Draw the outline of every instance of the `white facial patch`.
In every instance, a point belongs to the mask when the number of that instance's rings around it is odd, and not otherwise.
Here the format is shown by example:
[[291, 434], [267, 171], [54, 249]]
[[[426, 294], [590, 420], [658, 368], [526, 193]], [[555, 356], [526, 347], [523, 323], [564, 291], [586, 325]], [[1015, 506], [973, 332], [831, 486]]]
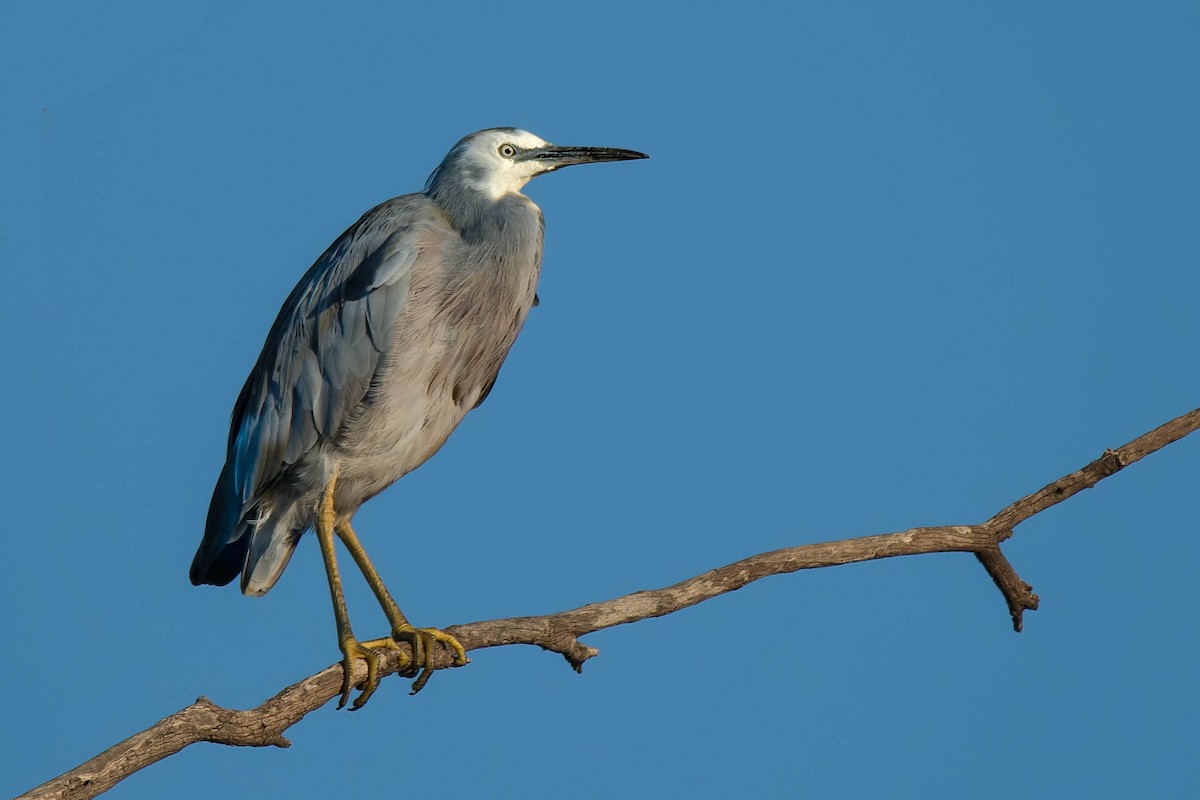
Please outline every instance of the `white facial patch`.
[[543, 147], [550, 143], [527, 131], [519, 130], [490, 130], [481, 133], [472, 139], [464, 155], [479, 169], [483, 176], [472, 185], [476, 189], [496, 200], [508, 194], [518, 193], [529, 180], [540, 172], [542, 168], [536, 161], [515, 161], [500, 154], [500, 148], [507, 143], [521, 150]]

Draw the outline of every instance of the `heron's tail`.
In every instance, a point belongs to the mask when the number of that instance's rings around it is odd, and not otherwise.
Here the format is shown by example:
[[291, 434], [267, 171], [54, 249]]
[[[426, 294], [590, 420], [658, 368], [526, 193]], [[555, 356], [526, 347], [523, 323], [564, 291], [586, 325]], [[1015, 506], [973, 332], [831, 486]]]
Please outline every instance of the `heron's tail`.
[[261, 596], [272, 588], [286, 566], [304, 529], [303, 525], [297, 527], [289, 503], [282, 509], [273, 509], [258, 503], [246, 508], [233, 484], [232, 472], [227, 463], [215, 487], [208, 514], [204, 537], [191, 565], [190, 578], [193, 584], [226, 585], [241, 573], [241, 589], [244, 594]]
[[251, 532], [243, 538], [249, 541], [242, 571], [241, 590], [245, 595], [261, 596], [267, 593], [276, 583], [289, 561], [304, 530], [304, 526], [297, 528], [289, 519], [292, 515], [287, 513], [276, 515], [264, 510], [261, 518], [250, 522]]

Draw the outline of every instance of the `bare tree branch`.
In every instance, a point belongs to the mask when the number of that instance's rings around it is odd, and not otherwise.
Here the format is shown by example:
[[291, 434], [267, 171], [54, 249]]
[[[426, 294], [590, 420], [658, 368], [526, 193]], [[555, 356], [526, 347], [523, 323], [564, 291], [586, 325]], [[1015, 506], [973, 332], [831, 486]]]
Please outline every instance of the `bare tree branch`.
[[[658, 590], [640, 592], [554, 614], [483, 621], [447, 628], [469, 650], [513, 644], [532, 644], [562, 654], [577, 671], [599, 651], [580, 642], [578, 637], [601, 629], [673, 613], [771, 575], [905, 555], [962, 551], [976, 555], [1006, 600], [1015, 631], [1021, 631], [1023, 611], [1037, 609], [1038, 599], [999, 548], [1021, 522], [1097, 483], [1129, 465], [1200, 428], [1200, 409], [1196, 409], [1104, 455], [1086, 466], [1009, 505], [983, 524], [916, 528], [900, 532], [792, 547], [756, 555]], [[283, 734], [290, 726], [339, 695], [342, 676], [340, 663], [288, 687], [253, 710], [240, 711], [222, 708], [205, 697], [107, 750], [82, 765], [20, 796], [17, 800], [81, 800], [97, 796], [130, 775], [199, 741], [242, 746], [290, 746]], [[406, 646], [381, 658], [381, 675], [393, 674], [407, 665], [411, 652]], [[366, 667], [360, 660], [355, 667], [355, 682], [365, 679]], [[440, 666], [451, 666], [451, 655], [446, 650], [439, 654]]]

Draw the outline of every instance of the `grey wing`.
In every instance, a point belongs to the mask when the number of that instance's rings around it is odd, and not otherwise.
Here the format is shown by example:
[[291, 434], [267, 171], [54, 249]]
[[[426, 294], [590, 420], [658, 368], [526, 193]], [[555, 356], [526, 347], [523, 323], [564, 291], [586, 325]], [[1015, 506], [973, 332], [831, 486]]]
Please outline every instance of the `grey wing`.
[[281, 473], [322, 440], [331, 440], [365, 397], [396, 322], [405, 308], [413, 269], [422, 258], [439, 258], [448, 227], [443, 217], [422, 194], [393, 199], [368, 212], [317, 260], [288, 297], [271, 329], [263, 349], [235, 404], [227, 446], [227, 460], [212, 498], [205, 535], [191, 567], [192, 583], [227, 583], [241, 571], [247, 544], [248, 517]]

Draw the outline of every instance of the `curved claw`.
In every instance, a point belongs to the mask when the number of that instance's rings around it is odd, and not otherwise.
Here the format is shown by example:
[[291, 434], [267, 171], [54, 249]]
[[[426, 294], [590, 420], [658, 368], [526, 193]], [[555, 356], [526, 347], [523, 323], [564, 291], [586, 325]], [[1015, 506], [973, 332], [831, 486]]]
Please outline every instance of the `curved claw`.
[[367, 666], [367, 675], [361, 685], [360, 695], [356, 697], [351, 706], [351, 710], [358, 710], [364, 705], [375, 691], [379, 683], [379, 656], [372, 647], [384, 644], [380, 642], [360, 643], [356, 639], [350, 638], [340, 643], [340, 648], [343, 654], [343, 679], [338, 706], [339, 710], [346, 706], [353, 686], [354, 659], [359, 658], [364, 660]]
[[436, 667], [432, 663], [432, 654], [436, 646], [435, 642], [445, 644], [454, 651], [454, 659], [452, 665], [456, 667], [466, 665], [469, 661], [464, 648], [453, 636], [437, 628], [418, 628], [410, 627], [393, 629], [392, 641], [409, 643], [413, 650], [413, 659], [401, 673], [406, 677], [416, 677], [409, 694], [415, 695], [425, 686]]

